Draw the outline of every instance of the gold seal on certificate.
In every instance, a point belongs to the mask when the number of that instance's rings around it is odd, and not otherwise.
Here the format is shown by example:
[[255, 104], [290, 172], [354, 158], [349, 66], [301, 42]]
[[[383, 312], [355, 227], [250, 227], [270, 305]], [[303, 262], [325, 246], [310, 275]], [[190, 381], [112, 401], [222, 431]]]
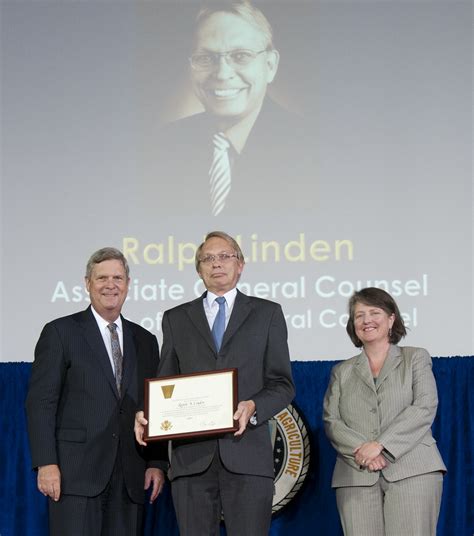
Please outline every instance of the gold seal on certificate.
[[233, 418], [237, 405], [237, 368], [220, 370], [149, 379], [145, 379], [145, 417], [148, 421], [145, 431], [145, 440], [163, 440], [178, 438], [221, 434], [238, 430], [238, 423]]

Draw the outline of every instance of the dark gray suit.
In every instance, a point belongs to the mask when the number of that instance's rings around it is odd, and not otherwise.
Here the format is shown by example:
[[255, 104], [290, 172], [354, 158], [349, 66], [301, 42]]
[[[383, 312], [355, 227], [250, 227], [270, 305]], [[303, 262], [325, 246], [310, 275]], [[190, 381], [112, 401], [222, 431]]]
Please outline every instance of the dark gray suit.
[[118, 456], [119, 458], [128, 495], [133, 502], [144, 503], [144, 474], [147, 466], [161, 466], [145, 459], [143, 451], [135, 442], [133, 430], [135, 412], [141, 406], [144, 378], [156, 376], [159, 354], [156, 337], [137, 325], [122, 318], [124, 366], [121, 397], [118, 393], [109, 357], [96, 321], [90, 307], [85, 311], [52, 321], [45, 326], [37, 343], [26, 404], [30, 445], [33, 467], [57, 463], [61, 472], [61, 494], [93, 497], [102, 492], [110, 480]]
[[[210, 226], [229, 225], [229, 219], [240, 221], [244, 209], [246, 217], [258, 222], [260, 228], [264, 222], [273, 222], [275, 214], [285, 215], [298, 222], [305, 211], [312, 214], [314, 210], [315, 174], [314, 168], [315, 150], [314, 130], [301, 118], [287, 111], [272, 101], [267, 97], [240, 155], [231, 149], [232, 186], [223, 211], [219, 216], [212, 216], [209, 189], [209, 170], [211, 166], [213, 152], [212, 137], [218, 131], [215, 117], [205, 112], [185, 118], [170, 124], [161, 130], [153, 146], [152, 158], [156, 165], [151, 181], [135, 189], [131, 194], [138, 194], [137, 205], [142, 207], [142, 217], [154, 217], [158, 209], [161, 214], [175, 214], [178, 205], [181, 216], [190, 215], [195, 218], [197, 213], [205, 228], [207, 220]], [[167, 196], [161, 195], [165, 187]]]
[[220, 350], [217, 354], [203, 306], [203, 296], [166, 312], [163, 318], [163, 339], [162, 356], [159, 368], [159, 376], [163, 376], [229, 368], [238, 368], [238, 399], [255, 401], [258, 422], [257, 426], [249, 425], [243, 435], [237, 438], [231, 433], [218, 438], [173, 441], [170, 475], [172, 481], [184, 476], [195, 475], [208, 469], [217, 451], [225, 468], [232, 473], [274, 478], [272, 446], [267, 420], [291, 402], [294, 392], [288, 348], [286, 323], [280, 306], [273, 302], [247, 296], [238, 291]]

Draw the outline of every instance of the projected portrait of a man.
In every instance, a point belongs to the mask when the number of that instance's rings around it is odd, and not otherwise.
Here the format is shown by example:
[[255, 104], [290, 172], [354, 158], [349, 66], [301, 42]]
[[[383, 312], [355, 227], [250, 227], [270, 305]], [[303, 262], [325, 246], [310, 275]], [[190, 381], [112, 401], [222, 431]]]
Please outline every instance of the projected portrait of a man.
[[273, 214], [286, 206], [297, 206], [310, 196], [303, 195], [303, 183], [308, 177], [308, 139], [303, 119], [278, 104], [267, 95], [269, 86], [276, 77], [281, 56], [274, 46], [272, 27], [262, 12], [248, 1], [213, 2], [202, 8], [197, 15], [189, 58], [189, 73], [193, 91], [204, 111], [166, 125], [158, 143], [158, 169], [156, 181], [173, 189], [172, 200], [185, 213], [198, 211], [213, 218], [238, 216], [244, 207], [247, 215]]

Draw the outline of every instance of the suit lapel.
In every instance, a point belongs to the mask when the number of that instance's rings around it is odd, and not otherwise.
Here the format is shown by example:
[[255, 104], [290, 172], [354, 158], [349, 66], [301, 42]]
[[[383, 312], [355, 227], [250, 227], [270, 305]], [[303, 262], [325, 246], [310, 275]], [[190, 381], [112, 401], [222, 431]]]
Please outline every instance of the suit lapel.
[[191, 321], [205, 340], [214, 353], [216, 353], [216, 350], [207, 318], [205, 313], [203, 304], [203, 300], [206, 295], [206, 291], [202, 296], [191, 302], [187, 311], [189, 317]]
[[99, 365], [110, 384], [118, 399], [118, 393], [115, 380], [108, 353], [96, 321], [90, 308], [90, 307], [83, 313], [82, 324], [84, 331], [84, 336], [87, 342], [94, 354]]
[[354, 365], [354, 369], [356, 373], [359, 377], [371, 390], [375, 391], [375, 386], [368, 360], [368, 358], [364, 350], [363, 350], [361, 354], [357, 357]]
[[388, 355], [380, 372], [377, 382], [376, 388], [379, 389], [382, 384], [387, 378], [394, 369], [398, 367], [401, 362], [401, 352], [399, 347], [395, 345], [391, 345], [389, 351]]
[[134, 336], [127, 320], [122, 317], [123, 335], [123, 368], [122, 387], [121, 391], [123, 396], [126, 391], [133, 375], [134, 369], [136, 368], [137, 360]]
[[251, 301], [248, 296], [244, 295], [238, 290], [237, 294], [231, 315], [226, 329], [224, 335], [222, 343], [222, 348], [226, 345], [244, 322], [250, 313], [252, 309]]

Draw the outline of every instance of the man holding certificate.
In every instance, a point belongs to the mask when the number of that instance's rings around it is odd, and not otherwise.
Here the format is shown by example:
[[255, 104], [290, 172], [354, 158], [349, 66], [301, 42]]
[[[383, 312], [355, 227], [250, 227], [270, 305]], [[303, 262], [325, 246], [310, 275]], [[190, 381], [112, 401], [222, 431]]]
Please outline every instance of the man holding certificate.
[[[183, 536], [218, 535], [222, 511], [228, 535], [261, 536], [268, 533], [271, 521], [274, 469], [272, 447], [268, 425], [268, 420], [292, 401], [294, 390], [287, 340], [287, 328], [280, 304], [244, 295], [235, 288], [245, 265], [244, 257], [238, 243], [224, 232], [211, 232], [196, 251], [196, 268], [207, 290], [200, 298], [167, 311], [163, 318], [163, 345], [158, 377], [190, 374], [236, 368], [238, 377], [238, 405], [234, 415], [238, 428], [236, 432], [214, 435], [196, 435], [172, 441], [172, 447], [169, 477], [172, 484], [172, 494], [180, 531]], [[144, 446], [144, 428], [148, 423], [142, 411], [136, 415], [135, 430], [137, 441]]]

